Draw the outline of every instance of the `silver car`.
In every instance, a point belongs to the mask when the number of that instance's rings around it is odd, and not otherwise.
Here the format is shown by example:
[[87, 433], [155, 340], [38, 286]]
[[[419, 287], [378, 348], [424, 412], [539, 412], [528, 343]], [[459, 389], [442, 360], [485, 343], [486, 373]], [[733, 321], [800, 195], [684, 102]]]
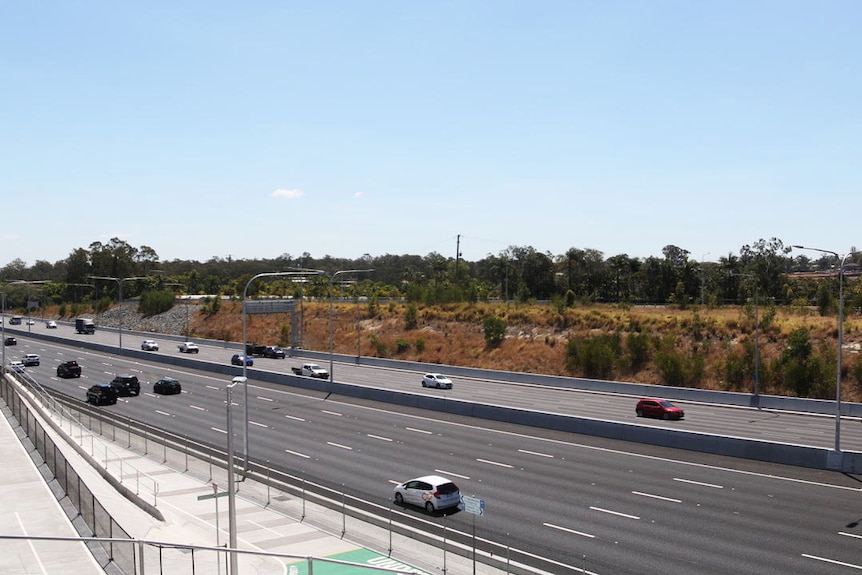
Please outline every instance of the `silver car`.
[[423, 376], [422, 383], [422, 387], [427, 387], [447, 389], [451, 389], [453, 386], [451, 379], [444, 375], [439, 373], [427, 373]]
[[435, 475], [429, 475], [410, 480], [394, 487], [394, 496], [396, 504], [401, 505], [408, 504], [426, 508], [427, 513], [433, 513], [442, 509], [458, 506], [460, 502], [460, 492], [456, 484], [444, 477]]

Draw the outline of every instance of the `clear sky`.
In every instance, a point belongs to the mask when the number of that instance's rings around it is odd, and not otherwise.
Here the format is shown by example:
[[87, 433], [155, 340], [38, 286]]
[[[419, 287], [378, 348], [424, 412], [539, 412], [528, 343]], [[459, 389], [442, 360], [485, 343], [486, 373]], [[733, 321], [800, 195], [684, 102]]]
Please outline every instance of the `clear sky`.
[[273, 258], [283, 254], [344, 257], [438, 253], [454, 258], [458, 234], [464, 259], [475, 261], [513, 245], [558, 255], [573, 247], [642, 258], [659, 255], [668, 243], [690, 251], [692, 259], [714, 261], [762, 238], [844, 252], [862, 245], [859, 219], [862, 212], [862, 1], [725, 0], [464, 0], [442, 1], [376, 0], [291, 1], [153, 0], [139, 1], [4, 2], [0, 17], [0, 266], [15, 259], [56, 262], [76, 249], [115, 238], [154, 249], [162, 259]]

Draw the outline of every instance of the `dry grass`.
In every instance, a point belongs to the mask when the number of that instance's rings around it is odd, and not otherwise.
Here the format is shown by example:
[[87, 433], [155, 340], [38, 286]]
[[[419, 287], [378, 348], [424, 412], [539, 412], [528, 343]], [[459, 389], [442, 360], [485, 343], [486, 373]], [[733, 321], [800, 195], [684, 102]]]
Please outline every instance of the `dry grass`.
[[[416, 329], [406, 330], [406, 304], [335, 304], [333, 310], [333, 346], [336, 353], [382, 356], [428, 363], [471, 366], [493, 369], [562, 375], [578, 375], [566, 371], [566, 343], [569, 338], [607, 333], [636, 331], [654, 336], [657, 340], [672, 334], [679, 351], [704, 356], [706, 368], [700, 387], [712, 389], [729, 389], [722, 381], [722, 366], [728, 354], [734, 352], [742, 342], [753, 340], [753, 321], [742, 307], [702, 308], [685, 310], [663, 307], [582, 306], [561, 311], [549, 306], [476, 303], [418, 307]], [[759, 339], [762, 366], [779, 356], [784, 348], [787, 335], [798, 327], [806, 327], [815, 346], [835, 347], [837, 324], [835, 317], [821, 317], [811, 309], [778, 309], [770, 325], [761, 329]], [[239, 302], [225, 303], [217, 315], [196, 317], [192, 328], [196, 334], [206, 338], [240, 340], [242, 329]], [[287, 345], [289, 341], [289, 317], [285, 315], [247, 315], [247, 341]], [[305, 302], [303, 348], [328, 351], [329, 341], [329, 307], [327, 303]], [[852, 316], [845, 318], [845, 369], [859, 360], [857, 351], [862, 343], [862, 318]], [[481, 320], [495, 314], [507, 322], [506, 340], [497, 347], [486, 346]], [[662, 384], [655, 367], [648, 363], [640, 372], [618, 375], [619, 379], [644, 383]], [[847, 385], [845, 394], [848, 401], [858, 401], [861, 395], [858, 385]], [[776, 389], [763, 389], [763, 393], [782, 393]]]

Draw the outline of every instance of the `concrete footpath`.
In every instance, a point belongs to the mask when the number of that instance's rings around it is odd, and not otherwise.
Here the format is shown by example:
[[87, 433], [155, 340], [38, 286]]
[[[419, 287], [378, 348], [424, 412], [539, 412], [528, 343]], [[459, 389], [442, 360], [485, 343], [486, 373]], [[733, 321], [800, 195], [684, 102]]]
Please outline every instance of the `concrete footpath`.
[[[432, 536], [418, 532], [413, 538], [398, 535], [287, 494], [271, 492], [255, 482], [238, 482], [236, 499], [237, 547], [251, 553], [238, 556], [238, 573], [244, 575], [303, 575], [309, 572], [309, 557], [330, 559], [330, 563], [314, 560], [312, 569], [317, 575], [382, 573], [384, 568], [423, 573], [500, 575], [510, 570], [505, 564], [498, 569], [421, 541]], [[73, 439], [94, 454], [104, 453], [109, 471], [119, 469], [125, 485], [135, 492], [140, 484], [153, 484], [152, 495], [140, 494], [141, 499], [150, 498], [165, 520], [161, 521], [127, 499], [67, 443], [63, 452], [77, 473], [107, 511], [131, 538], [145, 542], [135, 547], [135, 574], [227, 574], [226, 554], [216, 549], [228, 543], [228, 497], [212, 497], [213, 491], [225, 492], [227, 480], [198, 478], [84, 432]], [[39, 467], [28, 451], [33, 449], [7, 408], [0, 399], [4, 417], [0, 418], [0, 456], [4, 469], [0, 476], [0, 535], [79, 537], [75, 528], [41, 472], [46, 466]], [[116, 572], [102, 569], [83, 543], [0, 539], [0, 572], [5, 575], [100, 574]], [[65, 438], [46, 426], [57, 445], [63, 445]], [[196, 545], [213, 549], [177, 549], [171, 545]], [[375, 567], [379, 569], [360, 568], [340, 562]], [[288, 554], [295, 557], [273, 557], [271, 553]], [[278, 509], [265, 503], [278, 499]]]

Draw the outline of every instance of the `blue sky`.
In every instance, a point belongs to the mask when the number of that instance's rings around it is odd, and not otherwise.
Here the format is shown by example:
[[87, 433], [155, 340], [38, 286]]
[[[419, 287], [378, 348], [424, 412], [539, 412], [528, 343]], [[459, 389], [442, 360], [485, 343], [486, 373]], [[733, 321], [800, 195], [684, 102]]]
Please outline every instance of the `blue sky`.
[[273, 258], [282, 254], [345, 257], [438, 253], [454, 258], [458, 234], [464, 259], [475, 261], [515, 245], [560, 255], [572, 247], [642, 258], [659, 255], [668, 243], [690, 251], [692, 259], [714, 261], [764, 237], [845, 253], [861, 244], [858, 221], [862, 199], [862, 38], [862, 1], [539, 1], [179, 1], [7, 2], [0, 11], [0, 197], [0, 266], [16, 259], [58, 261], [78, 248], [117, 237], [136, 247], [151, 246], [162, 259]]

